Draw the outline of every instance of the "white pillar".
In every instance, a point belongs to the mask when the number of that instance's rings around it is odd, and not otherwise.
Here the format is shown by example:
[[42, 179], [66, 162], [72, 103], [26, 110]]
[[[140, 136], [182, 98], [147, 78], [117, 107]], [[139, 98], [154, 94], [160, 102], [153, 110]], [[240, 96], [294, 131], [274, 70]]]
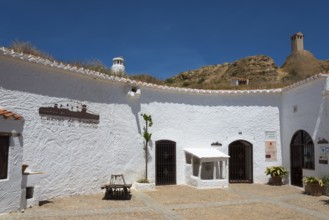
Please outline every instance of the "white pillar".
[[200, 159], [199, 172], [199, 179], [201, 179], [202, 163], [202, 160]]
[[220, 163], [220, 178], [222, 179], [226, 178], [223, 176], [225, 176], [224, 167], [224, 161], [221, 160]]
[[223, 178], [226, 179], [227, 179], [228, 166], [227, 161], [228, 163], [228, 159], [225, 159], [225, 161], [223, 161]]
[[216, 179], [216, 163], [218, 163], [218, 161], [214, 161], [213, 164], [213, 179]]

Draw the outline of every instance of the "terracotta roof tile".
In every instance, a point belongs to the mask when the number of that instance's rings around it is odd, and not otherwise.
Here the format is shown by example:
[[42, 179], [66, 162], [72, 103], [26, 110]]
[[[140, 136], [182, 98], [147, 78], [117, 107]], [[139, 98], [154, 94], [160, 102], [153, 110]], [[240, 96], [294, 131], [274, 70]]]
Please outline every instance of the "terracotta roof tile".
[[12, 112], [5, 109], [0, 109], [0, 117], [3, 117], [5, 119], [11, 119], [18, 120], [22, 119], [22, 116]]

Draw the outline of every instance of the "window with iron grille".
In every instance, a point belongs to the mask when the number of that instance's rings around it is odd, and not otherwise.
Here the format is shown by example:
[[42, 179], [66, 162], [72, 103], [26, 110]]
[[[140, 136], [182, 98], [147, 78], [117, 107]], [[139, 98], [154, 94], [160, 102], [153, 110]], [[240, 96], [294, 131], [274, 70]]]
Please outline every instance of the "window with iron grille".
[[314, 169], [314, 146], [309, 144], [307, 145], [303, 145], [304, 149], [303, 154], [304, 152], [303, 168], [308, 169]]

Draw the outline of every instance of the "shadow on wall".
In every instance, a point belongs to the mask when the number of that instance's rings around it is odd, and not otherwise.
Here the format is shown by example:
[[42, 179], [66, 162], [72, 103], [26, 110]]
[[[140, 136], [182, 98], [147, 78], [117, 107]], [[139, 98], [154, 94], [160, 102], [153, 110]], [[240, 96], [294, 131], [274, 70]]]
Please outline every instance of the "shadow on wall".
[[224, 94], [202, 94], [175, 92], [146, 88], [142, 88], [141, 102], [144, 104], [155, 103], [153, 102], [164, 103], [183, 104], [187, 105], [196, 106], [205, 106], [212, 107], [221, 106], [252, 107], [256, 106], [261, 107], [280, 107], [281, 99], [281, 93], [258, 93]]
[[54, 68], [37, 64], [20, 61], [7, 57], [0, 58], [0, 70], [6, 74], [0, 74], [0, 82], [7, 82], [1, 87], [12, 90], [16, 90], [53, 97], [61, 97], [69, 99], [86, 101], [110, 104], [114, 103], [119, 104], [129, 104], [136, 105], [132, 102], [150, 103], [154, 102], [167, 103], [182, 103], [190, 105], [211, 106], [276, 106], [280, 106], [281, 97], [281, 93], [270, 93], [216, 94], [190, 94], [186, 92], [182, 92], [163, 90], [152, 88], [141, 87], [141, 97], [127, 101], [127, 87], [129, 87], [126, 83], [114, 82], [91, 77], [69, 71]]
[[110, 104], [126, 104], [130, 106], [131, 110], [135, 117], [139, 133], [141, 134], [141, 128], [139, 120], [140, 104], [140, 100], [127, 97], [127, 85], [123, 83], [116, 83], [105, 80], [94, 78], [69, 71], [54, 68], [37, 64], [17, 60], [7, 57], [1, 57], [0, 62], [0, 71], [5, 74], [0, 74], [0, 87], [14, 91], [21, 91], [44, 96], [55, 97], [83, 102]]
[[132, 112], [135, 117], [136, 122], [138, 131], [138, 133], [142, 135], [142, 130], [141, 126], [142, 126], [140, 123], [140, 119], [141, 105], [140, 101], [137, 99], [131, 99], [133, 100], [128, 100], [127, 104], [130, 106]]

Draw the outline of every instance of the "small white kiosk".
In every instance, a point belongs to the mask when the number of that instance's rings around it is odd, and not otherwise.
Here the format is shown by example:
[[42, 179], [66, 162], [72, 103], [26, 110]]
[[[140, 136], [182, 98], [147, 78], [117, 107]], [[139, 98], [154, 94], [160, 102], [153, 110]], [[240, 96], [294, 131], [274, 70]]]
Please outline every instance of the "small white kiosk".
[[184, 150], [186, 159], [185, 172], [186, 183], [193, 186], [197, 188], [224, 188], [228, 187], [228, 163], [229, 155], [227, 155], [214, 148], [185, 148]]

